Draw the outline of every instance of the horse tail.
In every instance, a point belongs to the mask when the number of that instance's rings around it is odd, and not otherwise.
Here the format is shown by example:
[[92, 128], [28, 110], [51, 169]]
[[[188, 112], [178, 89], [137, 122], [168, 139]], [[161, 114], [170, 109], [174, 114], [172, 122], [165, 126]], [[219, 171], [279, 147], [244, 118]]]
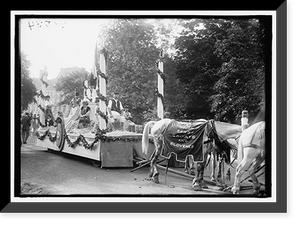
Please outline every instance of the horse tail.
[[149, 135], [150, 125], [154, 124], [156, 122], [154, 121], [149, 121], [144, 127], [143, 131], [142, 142], [142, 153], [147, 154], [148, 150], [149, 140]]

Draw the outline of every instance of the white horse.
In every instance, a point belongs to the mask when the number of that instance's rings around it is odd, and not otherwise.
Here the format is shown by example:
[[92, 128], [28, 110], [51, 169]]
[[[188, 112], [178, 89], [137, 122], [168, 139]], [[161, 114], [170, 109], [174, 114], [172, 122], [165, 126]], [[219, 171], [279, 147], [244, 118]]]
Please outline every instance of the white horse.
[[265, 122], [263, 121], [254, 124], [242, 132], [241, 136], [239, 140], [238, 153], [238, 158], [242, 158], [241, 162], [237, 165], [234, 184], [231, 190], [233, 194], [239, 194], [240, 188], [240, 179], [244, 172], [248, 170], [248, 171], [251, 176], [253, 183], [253, 194], [258, 194], [260, 189], [260, 184], [254, 172], [258, 169], [265, 158]]
[[[149, 140], [149, 134], [150, 126], [153, 125], [151, 132], [155, 146], [155, 152], [153, 157], [150, 161], [150, 172], [149, 176], [152, 180], [153, 182], [158, 183], [159, 183], [159, 178], [158, 180], [159, 173], [156, 165], [158, 158], [161, 154], [162, 153], [163, 139], [163, 135], [166, 130], [168, 126], [173, 120], [169, 119], [162, 119], [162, 120], [155, 122], [156, 121], [151, 121], [147, 123], [146, 124], [143, 131], [142, 144], [142, 149], [143, 153], [147, 154], [148, 150]], [[196, 172], [195, 177], [192, 183], [193, 190], [197, 191], [201, 191], [203, 187], [204, 188], [208, 188], [203, 179], [203, 175], [205, 163], [206, 161], [202, 160], [204, 161], [198, 161], [196, 164]], [[208, 143], [202, 145], [209, 145], [207, 149], [205, 150], [212, 150], [212, 142], [208, 142]], [[208, 152], [204, 154], [204, 158], [202, 159], [206, 159]]]
[[[142, 150], [145, 155], [148, 151], [149, 139], [149, 134], [150, 126], [153, 125], [151, 132], [153, 139], [155, 147], [154, 155], [152, 159], [150, 159], [150, 172], [149, 176], [154, 183], [159, 183], [158, 177], [159, 175], [156, 165], [158, 158], [162, 154], [163, 138], [164, 134], [169, 124], [174, 120], [168, 119], [163, 119], [157, 122], [151, 121], [146, 124], [143, 131], [142, 144]], [[206, 163], [208, 155], [215, 151], [218, 153], [222, 150], [214, 148], [219, 144], [215, 144], [216, 139], [215, 136], [215, 123], [212, 121], [202, 120], [203, 123], [205, 123], [205, 140], [200, 141], [202, 148], [203, 156], [202, 160], [190, 161], [192, 165], [195, 165], [195, 176], [192, 185], [193, 190], [201, 192], [202, 188], [208, 188], [203, 179], [204, 170]], [[224, 123], [220, 123], [217, 125], [226, 128], [222, 134], [226, 139], [234, 135], [239, 134], [240, 126], [233, 125]], [[201, 122], [201, 120], [198, 121]]]

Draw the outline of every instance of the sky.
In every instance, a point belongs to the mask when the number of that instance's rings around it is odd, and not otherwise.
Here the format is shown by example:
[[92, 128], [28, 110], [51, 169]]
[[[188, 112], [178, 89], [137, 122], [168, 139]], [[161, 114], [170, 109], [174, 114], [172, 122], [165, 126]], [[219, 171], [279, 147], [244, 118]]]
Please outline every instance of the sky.
[[39, 77], [39, 73], [46, 65], [48, 72], [48, 79], [56, 78], [61, 68], [72, 67], [83, 67], [88, 71], [90, 71], [92, 67], [95, 47], [98, 33], [102, 26], [110, 22], [106, 19], [22, 19], [20, 22], [20, 49], [24, 52], [31, 63], [30, 69], [30, 77]]
[[[61, 68], [72, 67], [82, 67], [86, 69], [86, 71], [91, 71], [93, 63], [94, 53], [97, 37], [99, 33], [104, 26], [109, 24], [112, 20], [108, 19], [89, 19], [21, 19], [20, 24], [20, 45], [21, 51], [25, 53], [31, 64], [29, 69], [30, 71], [30, 76], [38, 78], [41, 70], [43, 70], [46, 65], [48, 73], [48, 79], [54, 79], [59, 73]], [[172, 30], [172, 34], [174, 37], [169, 37], [173, 41], [176, 34], [178, 34], [181, 30], [180, 26], [175, 26]], [[156, 21], [153, 19], [147, 19], [148, 23], [156, 25]], [[159, 23], [165, 23], [166, 26], [172, 19], [165, 19]], [[170, 53], [172, 53], [172, 49], [169, 49]]]

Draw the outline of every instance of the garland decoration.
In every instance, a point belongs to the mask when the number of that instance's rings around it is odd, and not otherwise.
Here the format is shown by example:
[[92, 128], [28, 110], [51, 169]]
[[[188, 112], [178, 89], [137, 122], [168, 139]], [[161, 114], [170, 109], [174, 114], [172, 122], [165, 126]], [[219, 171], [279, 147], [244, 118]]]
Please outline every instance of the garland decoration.
[[55, 142], [57, 138], [57, 131], [53, 137], [51, 134], [50, 129], [46, 130], [44, 134], [40, 136], [40, 135], [37, 130], [35, 135], [39, 140], [43, 140], [47, 137], [45, 136], [48, 136], [50, 141], [53, 142]]
[[168, 76], [157, 67], [157, 72], [160, 76], [162, 79], [164, 84], [165, 84], [167, 77]]
[[100, 100], [105, 101], [106, 107], [108, 105], [108, 101], [109, 101], [107, 97], [106, 97], [102, 94], [100, 92], [98, 88], [96, 91], [97, 92], [97, 96], [98, 96]]
[[[163, 81], [163, 84], [165, 84], [167, 77], [167, 76], [164, 72], [159, 69], [159, 63], [163, 61], [164, 55], [163, 51], [162, 49], [159, 53], [159, 58], [156, 62], [156, 71], [159, 76], [160, 76]], [[158, 88], [155, 89], [156, 96], [160, 98], [162, 101], [163, 108], [165, 108], [166, 105], [165, 102], [163, 94], [159, 92]]]
[[[108, 129], [104, 129], [102, 130], [98, 128], [94, 139], [92, 143], [87, 142], [86, 138], [81, 134], [78, 136], [74, 142], [71, 141], [67, 134], [68, 133], [64, 133], [64, 137], [69, 147], [74, 148], [78, 145], [82, 144], [83, 147], [87, 149], [92, 150], [95, 144], [99, 142], [99, 141], [106, 142], [122, 141], [129, 142], [137, 142], [142, 140], [142, 137], [121, 137], [105, 136], [108, 131]], [[37, 132], [36, 131], [36, 136], [38, 139], [43, 141], [47, 136], [51, 142], [55, 142], [57, 138], [57, 131], [53, 137], [49, 129], [42, 135], [41, 135]], [[153, 143], [153, 139], [149, 138], [150, 143]]]
[[[100, 66], [97, 62], [96, 66], [96, 70], [97, 76], [100, 76], [105, 79], [106, 83], [108, 82], [108, 77], [101, 71]], [[108, 52], [105, 48], [102, 48], [99, 52], [103, 54], [105, 59], [106, 65], [107, 68], [107, 64]]]
[[[101, 141], [104, 142], [125, 141], [126, 142], [137, 142], [142, 140], [142, 137], [116, 137], [108, 136], [104, 135], [108, 132], [108, 129], [102, 129], [104, 130], [98, 129], [95, 136], [94, 141], [90, 143], [88, 143], [86, 139], [83, 135], [79, 135], [74, 142], [71, 141], [66, 133], [65, 134], [64, 136], [68, 144], [68, 146], [74, 148], [78, 145], [82, 144], [85, 148], [91, 150], [97, 142]], [[149, 141], [153, 143], [154, 142], [150, 139]]]
[[100, 108], [97, 108], [96, 111], [96, 113], [100, 115], [105, 121], [107, 124], [108, 122], [108, 117], [105, 113], [100, 110]]
[[45, 81], [44, 82], [43, 77], [45, 73], [44, 71], [42, 78], [41, 76], [40, 80], [42, 83], [43, 84], [47, 87], [46, 88], [50, 85]]
[[162, 104], [164, 108], [166, 104], [165, 105], [165, 101], [163, 96], [158, 90], [158, 88], [155, 89], [156, 96], [160, 98], [162, 100]]
[[42, 98], [44, 101], [46, 98], [46, 97], [42, 92], [42, 90], [40, 90], [40, 91], [37, 95], [37, 96]]
[[96, 144], [99, 140], [99, 138], [96, 134], [94, 141], [91, 143], [90, 144], [88, 143], [83, 135], [79, 135], [75, 141], [73, 142], [70, 140], [66, 133], [65, 132], [64, 136], [67, 142], [69, 147], [74, 148], [81, 143], [82, 143], [82, 144], [86, 149], [90, 149], [90, 151], [93, 147], [95, 143]]

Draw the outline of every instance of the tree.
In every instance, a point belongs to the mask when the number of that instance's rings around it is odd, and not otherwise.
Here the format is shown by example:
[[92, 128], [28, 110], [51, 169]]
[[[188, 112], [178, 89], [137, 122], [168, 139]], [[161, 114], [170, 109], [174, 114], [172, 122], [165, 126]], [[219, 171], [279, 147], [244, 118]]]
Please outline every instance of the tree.
[[222, 40], [218, 40], [215, 45], [215, 54], [221, 59], [222, 64], [217, 73], [217, 75], [220, 79], [214, 84], [214, 94], [211, 98], [212, 104], [212, 112], [215, 112], [217, 119], [222, 119], [228, 121], [236, 121], [240, 113], [244, 109], [248, 109], [250, 114], [255, 115], [259, 110], [259, 103], [264, 99], [265, 83], [265, 67], [262, 36], [263, 31], [258, 19], [250, 19], [248, 20], [234, 20], [229, 22], [225, 21], [228, 25], [226, 31], [226, 36]]
[[216, 33], [221, 33], [220, 28], [209, 20], [194, 19], [192, 20], [183, 20], [181, 25], [185, 28], [181, 34], [181, 36], [176, 39], [175, 44], [177, 51], [175, 58], [177, 64], [176, 71], [176, 76], [181, 83], [182, 91], [183, 89], [185, 97], [184, 99], [186, 106], [185, 113], [186, 111], [186, 117], [191, 119], [204, 118], [210, 118], [214, 116], [210, 113], [209, 100], [212, 93], [213, 86], [217, 78], [215, 76], [216, 71], [221, 63], [220, 61], [214, 53], [214, 45], [217, 39]]
[[21, 60], [20, 58], [21, 64], [21, 111], [26, 110], [28, 106], [34, 99], [33, 99], [36, 94], [36, 88], [31, 77], [30, 76], [29, 68], [30, 64], [30, 62], [27, 58], [27, 56], [25, 53], [21, 52]]
[[78, 92], [80, 98], [83, 99], [83, 89], [84, 91], [83, 84], [84, 80], [86, 79], [88, 74], [87, 73], [84, 68], [79, 68], [76, 67], [72, 68], [67, 68], [62, 71], [58, 77], [58, 79], [55, 86], [56, 91], [59, 91], [64, 98], [63, 99], [59, 104], [66, 104], [70, 103], [71, 99], [75, 97], [75, 92]]
[[120, 20], [115, 20], [106, 32], [106, 47], [108, 51], [108, 68], [107, 72], [109, 80], [107, 86], [108, 97], [110, 92], [115, 91], [119, 91], [122, 103], [128, 105], [133, 116], [135, 122], [140, 124], [144, 122], [143, 113], [155, 108], [156, 104], [156, 99], [155, 88], [157, 87], [156, 60], [158, 59], [159, 51], [156, 46], [154, 30], [153, 26], [142, 19], [124, 19]]
[[185, 28], [179, 37], [175, 41], [177, 52], [175, 59], [177, 65], [175, 74], [181, 83], [186, 97], [186, 113], [189, 118], [214, 118], [222, 121], [235, 122], [241, 111], [246, 108], [253, 114], [258, 111], [260, 102], [264, 99], [265, 75], [265, 58], [266, 54], [263, 47], [264, 41], [262, 41], [264, 34], [264, 30], [258, 19], [193, 19], [191, 20], [182, 20], [181, 24]]

